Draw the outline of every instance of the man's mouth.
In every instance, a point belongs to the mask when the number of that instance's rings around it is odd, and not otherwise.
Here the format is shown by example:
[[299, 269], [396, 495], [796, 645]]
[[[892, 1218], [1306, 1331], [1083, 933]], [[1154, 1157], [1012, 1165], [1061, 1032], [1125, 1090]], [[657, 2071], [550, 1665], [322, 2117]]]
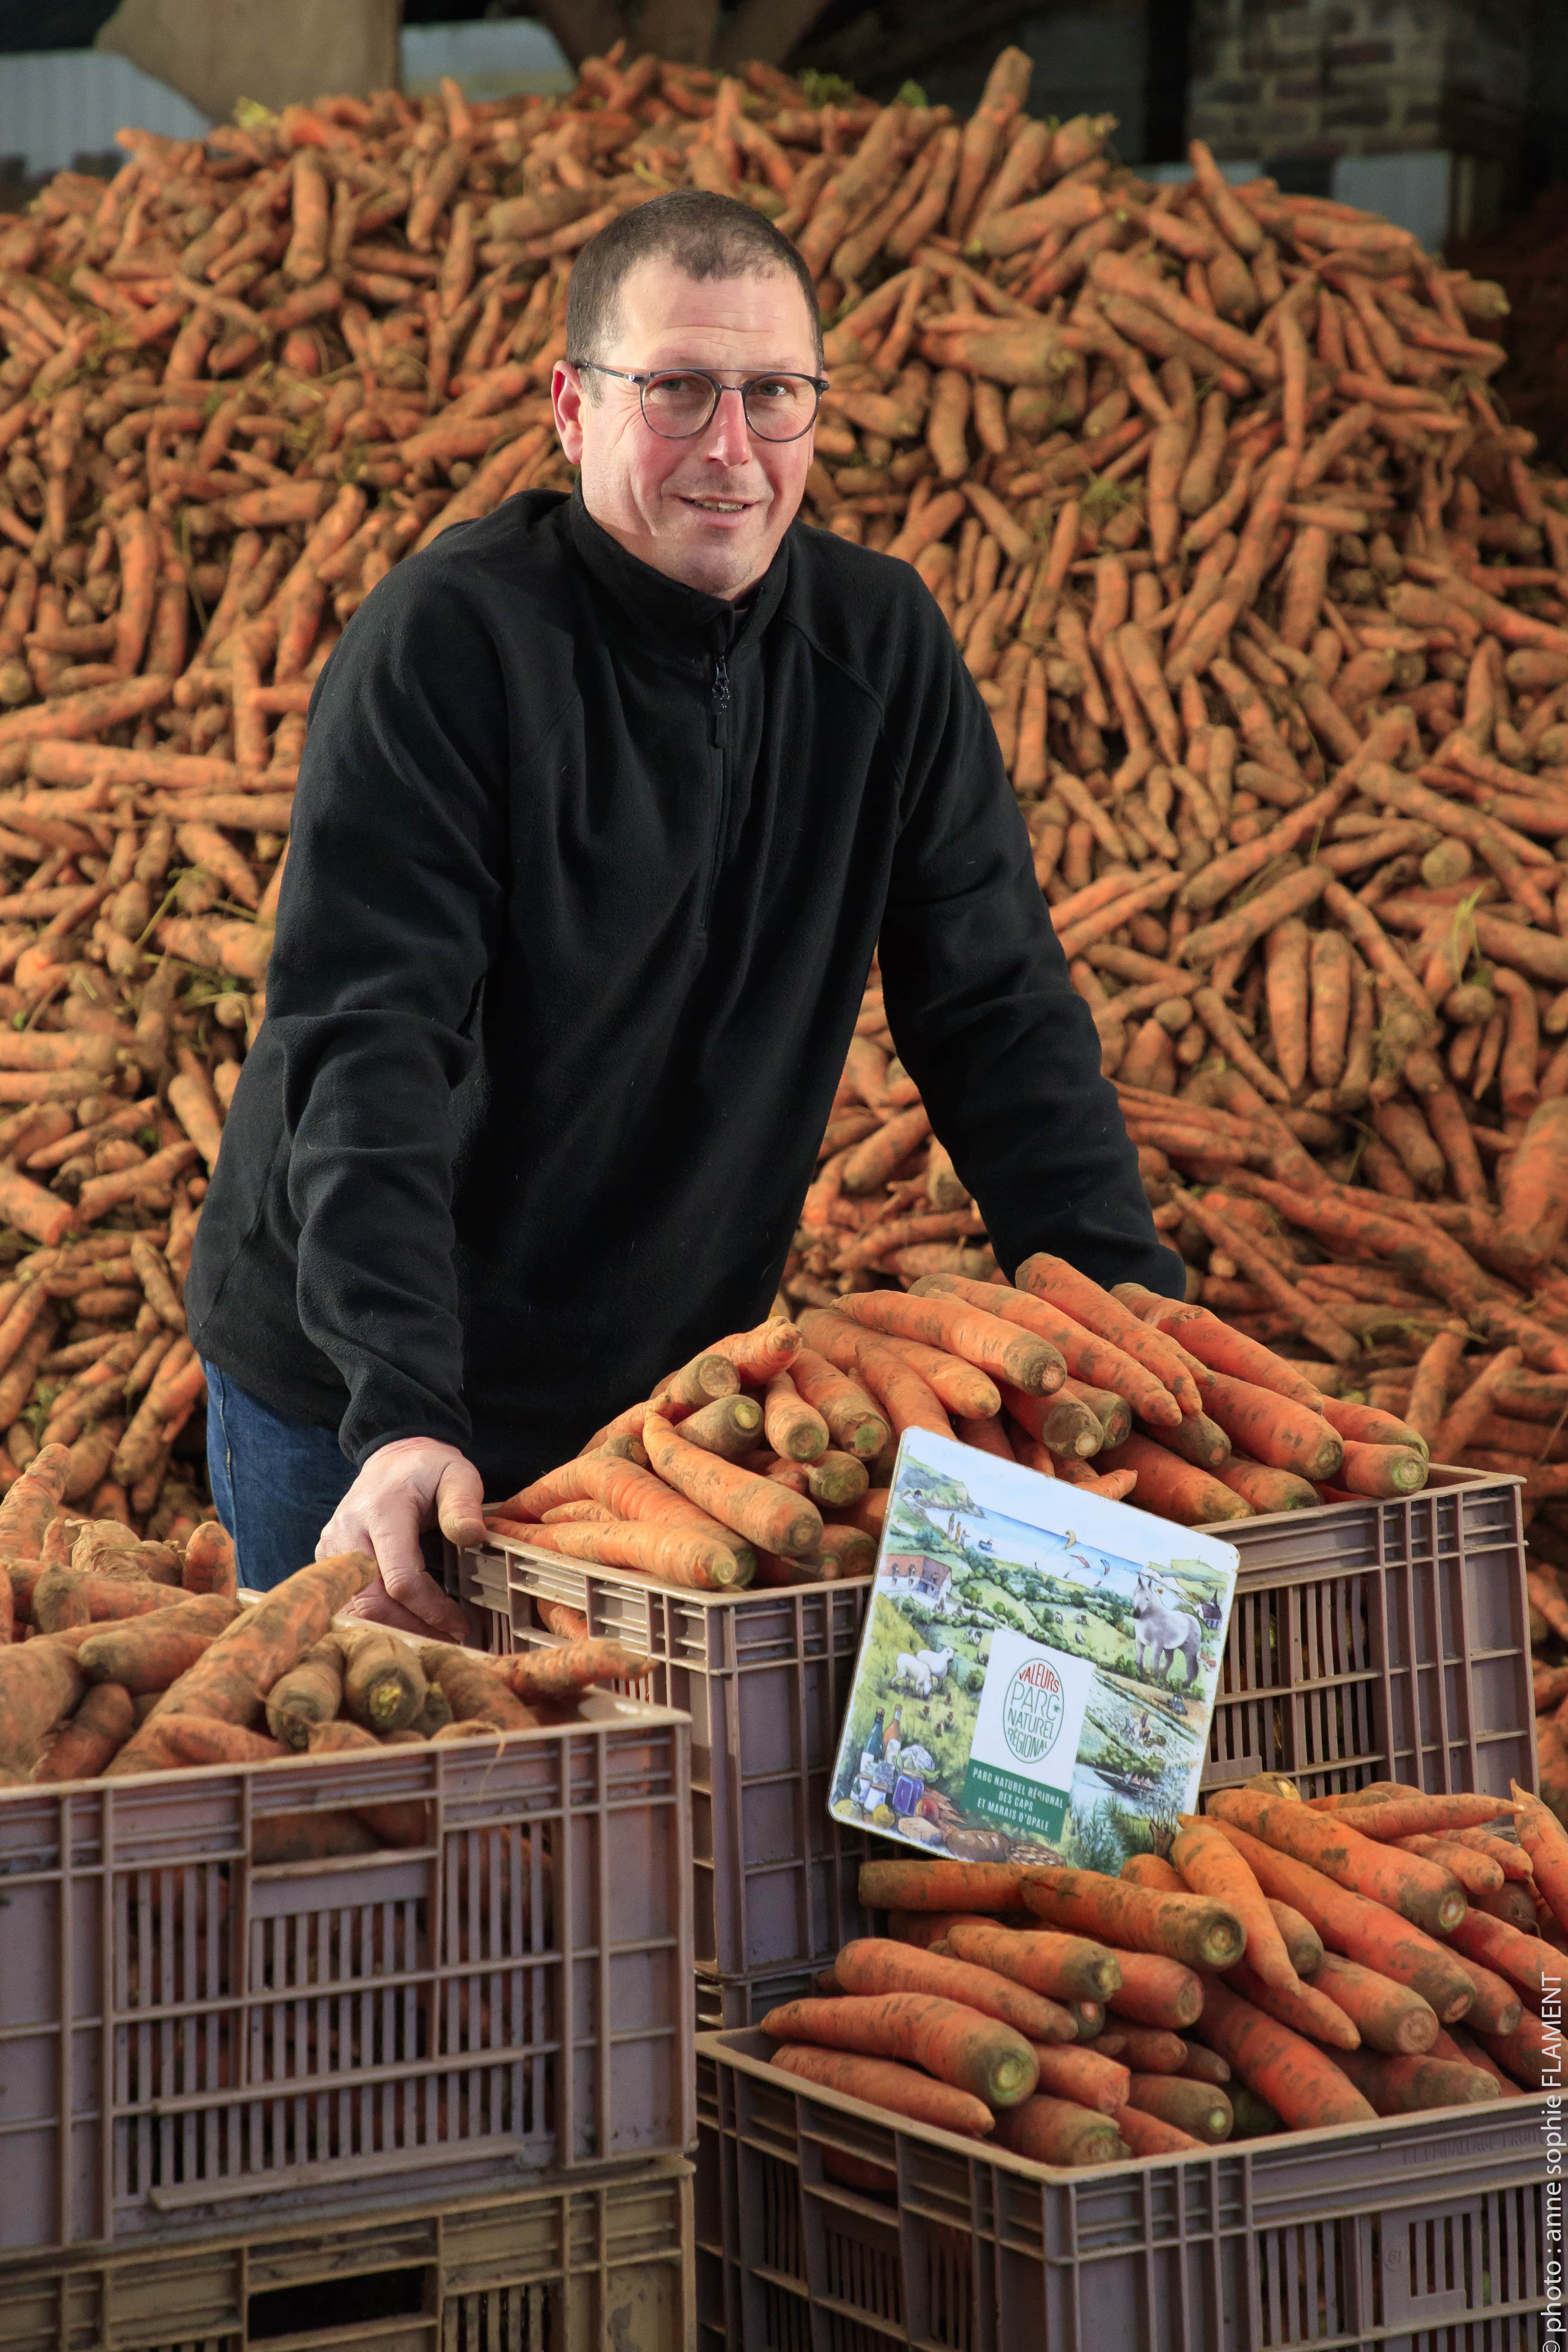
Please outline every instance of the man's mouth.
[[746, 511], [752, 502], [748, 500], [703, 497], [691, 494], [681, 494], [684, 502], [702, 511], [723, 515], [738, 514]]

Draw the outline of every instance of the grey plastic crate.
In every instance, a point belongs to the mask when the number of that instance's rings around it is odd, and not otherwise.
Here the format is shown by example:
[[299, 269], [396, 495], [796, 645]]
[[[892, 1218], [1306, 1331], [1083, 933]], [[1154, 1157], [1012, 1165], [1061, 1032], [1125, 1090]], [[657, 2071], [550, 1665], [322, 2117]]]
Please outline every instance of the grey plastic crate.
[[1429, 1790], [1475, 1790], [1507, 1797], [1510, 1780], [1534, 1787], [1533, 1712], [1520, 1480], [1437, 1466], [1426, 1489], [1408, 1499], [1347, 1503], [1230, 1523], [1213, 1531], [1237, 1545], [1241, 1559], [1203, 1784], [1210, 1791], [1267, 1769], [1296, 1777], [1306, 1796], [1341, 1791], [1376, 1779], [1393, 1779]]
[[703, 2033], [738, 2030], [759, 2024], [771, 2009], [786, 2001], [815, 1995], [817, 1969], [824, 1962], [788, 1970], [730, 1976], [699, 1968], [695, 1979], [695, 2008], [697, 2032]]
[[858, 1866], [870, 1848], [865, 1836], [841, 1827], [827, 1812], [829, 1780], [860, 1637], [870, 1580], [719, 1594], [668, 1588], [630, 1571], [581, 1565], [510, 1538], [459, 1555], [456, 1589], [483, 1612], [489, 1647], [500, 1651], [555, 1644], [535, 1612], [538, 1601], [563, 1602], [586, 1615], [591, 1634], [616, 1638], [652, 1660], [649, 1674], [628, 1695], [683, 1709], [691, 1715], [695, 1952], [700, 1967], [737, 1976], [826, 1961], [870, 1921], [857, 1901]]
[[9, 2269], [0, 2288], [0, 2352], [85, 2352], [91, 2346], [128, 2352], [297, 2352], [329, 2345], [373, 2352], [676, 2352], [693, 2341], [691, 2166], [682, 2158], [668, 2160], [426, 2210], [248, 2235]]
[[[689, 1725], [673, 1711], [594, 1695], [581, 1721], [478, 1741], [0, 1791], [0, 2257], [291, 2223], [521, 2186], [541, 2173], [683, 2152], [692, 2142]], [[423, 1843], [314, 1861], [268, 1864], [257, 1859], [257, 1833], [277, 1815], [416, 1801], [425, 1806]]]
[[[1045, 2168], [801, 2082], [766, 2063], [766, 2039], [757, 2032], [699, 2037], [698, 2311], [700, 2352], [887, 2352], [908, 2344], [930, 2352], [1539, 2352], [1548, 2253], [1542, 2096], [1355, 2125], [1077, 2173]], [[896, 2195], [847, 2187], [829, 2175], [837, 2153], [893, 2171]]]

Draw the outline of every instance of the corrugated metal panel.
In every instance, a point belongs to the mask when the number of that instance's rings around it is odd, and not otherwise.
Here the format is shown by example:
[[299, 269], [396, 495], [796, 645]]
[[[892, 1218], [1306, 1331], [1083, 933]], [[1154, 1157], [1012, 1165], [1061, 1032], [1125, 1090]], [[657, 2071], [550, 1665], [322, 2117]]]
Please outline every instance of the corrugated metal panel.
[[411, 97], [435, 92], [443, 75], [455, 78], [468, 97], [480, 100], [521, 92], [557, 94], [571, 89], [576, 78], [553, 36], [540, 22], [521, 18], [404, 26], [401, 36], [400, 51], [404, 91]]
[[110, 52], [82, 49], [0, 55], [0, 159], [21, 158], [24, 175], [34, 178], [70, 165], [78, 156], [112, 152], [117, 130], [127, 124], [178, 138], [196, 138], [209, 127], [208, 119], [179, 93]]

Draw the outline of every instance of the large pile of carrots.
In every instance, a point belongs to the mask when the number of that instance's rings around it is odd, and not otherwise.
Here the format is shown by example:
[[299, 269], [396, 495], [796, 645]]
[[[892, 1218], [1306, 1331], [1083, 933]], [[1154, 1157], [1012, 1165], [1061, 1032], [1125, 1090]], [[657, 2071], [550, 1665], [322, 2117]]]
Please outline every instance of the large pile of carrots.
[[[192, 1526], [201, 1374], [182, 1331], [181, 1286], [227, 1100], [258, 1020], [310, 688], [347, 617], [397, 560], [524, 486], [567, 484], [547, 410], [573, 253], [605, 220], [671, 185], [718, 188], [754, 205], [798, 243], [822, 295], [831, 377], [807, 489], [809, 519], [914, 563], [942, 606], [992, 714], [1077, 987], [1092, 1009], [1157, 1208], [1207, 1307], [1239, 1334], [1299, 1354], [1307, 1389], [1391, 1412], [1444, 1456], [1528, 1471], [1531, 1510], [1548, 1527], [1568, 1486], [1554, 1420], [1568, 1391], [1568, 964], [1558, 850], [1568, 845], [1568, 494], [1491, 397], [1500, 289], [1436, 263], [1391, 224], [1260, 181], [1232, 189], [1196, 143], [1190, 183], [1157, 188], [1116, 162], [1106, 116], [1055, 124], [1027, 113], [1028, 59], [1006, 49], [970, 121], [912, 101], [820, 104], [771, 67], [726, 77], [653, 58], [590, 60], [565, 100], [326, 99], [184, 143], [132, 131], [111, 182], [63, 173], [0, 232], [0, 1480], [56, 1441], [72, 1448], [67, 1500], [163, 1538]], [[784, 1288], [790, 1309], [992, 1271], [977, 1212], [893, 1063], [875, 980]], [[810, 1506], [853, 1512], [853, 1477], [800, 1457]]]
[[[1304, 1803], [1291, 1782], [1262, 1777], [1210, 1799], [1207, 1815], [1184, 1817], [1167, 1858], [1139, 1854], [1115, 1878], [1089, 1871], [897, 1859], [862, 1865], [860, 1901], [887, 1916], [887, 1933], [847, 1944], [813, 1994], [775, 2007], [761, 2021], [780, 2068], [888, 2111], [1062, 2168], [1195, 2152], [1221, 2142], [1517, 2097], [1541, 2089], [1556, 2065], [1556, 2028], [1542, 2019], [1568, 1953], [1568, 1832], [1535, 1796], [1426, 1795], [1392, 1782]], [[896, 2192], [895, 2174], [866, 2159], [824, 2150], [834, 2176], [872, 2191]]]
[[[233, 1544], [216, 1519], [195, 1525], [183, 1544], [138, 1538], [119, 1519], [81, 1520], [61, 1507], [70, 1459], [67, 1447], [47, 1445], [0, 1500], [0, 1786], [39, 1785], [201, 1766], [244, 1764], [373, 1751], [387, 1746], [484, 1738], [575, 1718], [582, 1694], [598, 1681], [638, 1682], [648, 1662], [616, 1643], [588, 1638], [585, 1620], [564, 1607], [548, 1611], [557, 1644], [493, 1661], [458, 1644], [417, 1642], [341, 1614], [374, 1576], [374, 1561], [357, 1552], [314, 1561], [250, 1606], [238, 1600]], [[258, 1859], [297, 1860], [425, 1842], [426, 1807], [410, 1801], [288, 1814], [258, 1825]]]

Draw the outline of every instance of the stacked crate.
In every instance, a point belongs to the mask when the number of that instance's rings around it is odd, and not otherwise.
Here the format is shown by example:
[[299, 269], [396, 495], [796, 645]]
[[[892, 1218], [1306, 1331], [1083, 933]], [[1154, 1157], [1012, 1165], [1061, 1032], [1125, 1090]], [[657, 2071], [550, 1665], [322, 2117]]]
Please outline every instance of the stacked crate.
[[[484, 1740], [0, 1793], [0, 1911], [8, 1965], [0, 1971], [0, 2348], [55, 2352], [110, 2341], [123, 2352], [322, 2339], [326, 2296], [336, 2341], [394, 2346], [624, 2344], [638, 2352], [685, 2341], [692, 2119], [689, 1727], [675, 1711], [595, 1694], [578, 1722]], [[304, 1842], [279, 1840], [278, 1817], [348, 1812], [370, 1803], [423, 1808], [420, 1843], [305, 1861], [262, 1860]]]

